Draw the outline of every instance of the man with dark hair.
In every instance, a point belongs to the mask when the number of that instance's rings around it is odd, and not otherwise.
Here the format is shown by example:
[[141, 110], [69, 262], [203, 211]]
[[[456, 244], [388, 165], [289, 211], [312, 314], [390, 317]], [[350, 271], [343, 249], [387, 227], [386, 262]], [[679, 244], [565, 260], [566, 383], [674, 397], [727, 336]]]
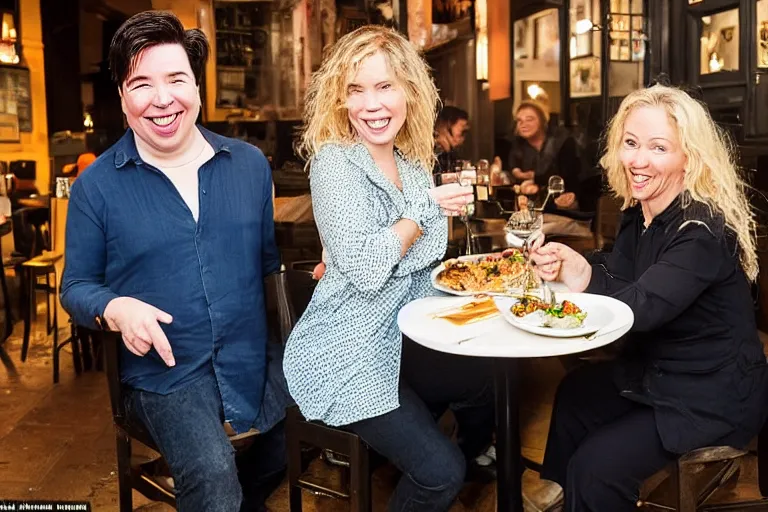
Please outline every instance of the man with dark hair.
[[[122, 25], [112, 40], [109, 59], [129, 128], [123, 137], [97, 159], [73, 184], [68, 209], [66, 259], [61, 300], [78, 325], [107, 328], [122, 332], [121, 381], [130, 388], [128, 408], [146, 426], [170, 466], [180, 511], [212, 511], [263, 510], [263, 501], [282, 478], [285, 462], [282, 421], [286, 404], [290, 401], [282, 375], [282, 348], [267, 341], [263, 278], [281, 268], [274, 236], [271, 171], [263, 154], [255, 147], [213, 133], [195, 124], [201, 108], [199, 82], [209, 51], [205, 36], [198, 30], [185, 30], [173, 13], [150, 11], [135, 15]], [[236, 458], [231, 441], [246, 438], [253, 444]]]
[[469, 119], [468, 114], [465, 110], [452, 106], [444, 106], [437, 117], [435, 125], [435, 151], [437, 158], [436, 166], [433, 173], [439, 173], [452, 172], [454, 164], [457, 160], [456, 149], [465, 142], [466, 132], [469, 128]]

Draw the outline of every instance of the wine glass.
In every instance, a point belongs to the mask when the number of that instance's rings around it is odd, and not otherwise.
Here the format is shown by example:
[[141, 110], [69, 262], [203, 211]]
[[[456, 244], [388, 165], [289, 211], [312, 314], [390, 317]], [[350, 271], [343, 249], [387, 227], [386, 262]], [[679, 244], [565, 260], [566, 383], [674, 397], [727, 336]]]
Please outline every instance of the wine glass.
[[565, 186], [563, 178], [557, 175], [554, 175], [549, 178], [548, 183], [547, 190], [547, 194], [540, 208], [537, 209], [537, 211], [543, 211], [550, 197], [561, 194], [565, 192]]
[[[472, 245], [472, 236], [469, 222], [469, 218], [474, 215], [475, 207], [474, 201], [462, 207], [459, 218], [463, 223], [465, 227], [466, 237], [466, 243], [465, 254], [469, 255], [473, 254]], [[459, 183], [461, 187], [470, 187], [473, 185], [473, 181], [472, 177], [464, 173], [460, 174]]]

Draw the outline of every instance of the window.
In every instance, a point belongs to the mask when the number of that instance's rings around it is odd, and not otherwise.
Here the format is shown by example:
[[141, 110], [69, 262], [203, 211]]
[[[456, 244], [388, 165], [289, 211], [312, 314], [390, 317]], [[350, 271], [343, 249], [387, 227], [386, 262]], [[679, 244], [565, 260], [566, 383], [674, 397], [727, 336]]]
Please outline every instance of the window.
[[645, 42], [647, 38], [645, 33], [643, 11], [643, 0], [611, 0], [610, 21], [610, 57], [611, 61], [639, 62], [645, 60]]
[[701, 29], [700, 43], [700, 71], [702, 75], [739, 70], [739, 9], [737, 8], [701, 17], [700, 25]]

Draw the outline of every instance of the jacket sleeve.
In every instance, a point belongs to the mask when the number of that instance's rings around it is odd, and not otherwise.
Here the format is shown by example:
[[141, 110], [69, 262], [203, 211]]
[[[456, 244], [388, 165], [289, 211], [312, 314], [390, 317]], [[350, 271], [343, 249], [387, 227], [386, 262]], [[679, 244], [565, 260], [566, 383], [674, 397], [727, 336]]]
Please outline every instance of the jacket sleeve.
[[726, 260], [726, 254], [721, 240], [710, 232], [705, 225], [688, 225], [682, 229], [662, 252], [657, 262], [652, 265], [634, 282], [630, 282], [611, 271], [612, 266], [620, 266], [619, 258], [624, 258], [618, 253], [612, 253], [605, 264], [592, 266], [592, 277], [586, 292], [611, 296], [629, 305], [635, 316], [633, 331], [643, 332], [657, 329], [675, 318], [689, 308], [706, 289], [716, 281]]
[[342, 155], [335, 155], [333, 151], [323, 151], [312, 162], [310, 173], [310, 184], [315, 221], [324, 247], [329, 257], [329, 263], [335, 266], [348, 277], [353, 285], [363, 292], [374, 292], [380, 290], [392, 274], [393, 269], [401, 260], [401, 241], [391, 227], [380, 227], [373, 211], [371, 192], [364, 175], [359, 172], [351, 172], [349, 164], [345, 162]]
[[272, 174], [270, 166], [263, 154], [259, 152], [259, 157], [256, 165], [262, 168], [260, 170], [265, 176], [263, 181], [262, 198], [263, 202], [262, 211], [262, 231], [261, 235], [262, 253], [262, 276], [265, 277], [280, 270], [281, 262], [281, 258], [279, 250], [276, 243], [274, 226], [273, 185]]
[[111, 300], [118, 297], [105, 283], [106, 263], [106, 236], [103, 215], [103, 203], [101, 209], [95, 208], [89, 196], [88, 192], [82, 180], [77, 180], [73, 185], [68, 205], [66, 229], [66, 244], [65, 248], [66, 258], [61, 287], [61, 301], [63, 306], [75, 320], [76, 324], [93, 329], [97, 327], [95, 319], [103, 315], [104, 309]]

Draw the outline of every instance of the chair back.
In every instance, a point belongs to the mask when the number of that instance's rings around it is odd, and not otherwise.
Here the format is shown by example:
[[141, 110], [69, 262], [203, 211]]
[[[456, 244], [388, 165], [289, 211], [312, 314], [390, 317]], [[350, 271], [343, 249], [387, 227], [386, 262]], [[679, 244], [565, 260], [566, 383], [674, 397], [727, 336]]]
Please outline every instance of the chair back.
[[293, 325], [299, 319], [306, 309], [313, 296], [317, 282], [312, 276], [312, 272], [307, 270], [290, 269], [286, 271], [289, 298], [293, 312]]
[[127, 420], [127, 416], [124, 398], [124, 393], [120, 377], [120, 346], [123, 342], [120, 332], [108, 331], [89, 331], [96, 338], [101, 337], [102, 345], [105, 356], [105, 361], [106, 373], [109, 391], [110, 401], [114, 422], [118, 425], [124, 425]]
[[265, 300], [267, 315], [267, 322], [270, 332], [272, 341], [276, 341], [282, 344], [286, 342], [295, 322], [296, 318], [289, 295], [288, 288], [288, 279], [285, 270], [266, 276], [264, 284], [265, 288]]

